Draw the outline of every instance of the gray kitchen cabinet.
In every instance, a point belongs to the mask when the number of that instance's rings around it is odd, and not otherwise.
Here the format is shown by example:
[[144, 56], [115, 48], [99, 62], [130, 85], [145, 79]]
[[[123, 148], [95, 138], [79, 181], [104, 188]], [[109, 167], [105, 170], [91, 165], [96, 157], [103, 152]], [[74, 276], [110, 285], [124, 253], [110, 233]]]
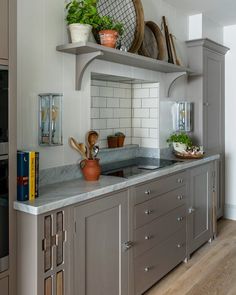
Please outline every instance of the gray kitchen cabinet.
[[3, 295], [8, 295], [9, 293], [9, 282], [8, 277], [7, 277], [0, 279], [0, 294]]
[[74, 287], [76, 291], [74, 294], [79, 295], [102, 295], [106, 294], [113, 295], [126, 295], [130, 294], [128, 290], [128, 277], [129, 249], [133, 244], [129, 241], [128, 224], [128, 191], [122, 191], [89, 203], [75, 207], [74, 212], [75, 224], [74, 247]]
[[8, 58], [8, 18], [9, 20], [8, 13], [8, 7], [9, 1], [7, 0], [1, 0], [0, 3], [0, 63], [1, 65], [1, 60], [7, 60]]
[[187, 250], [189, 255], [197, 249], [206, 242], [212, 238], [212, 229], [213, 197], [213, 179], [214, 173], [213, 164], [212, 163], [199, 166], [190, 170], [189, 203], [189, 212], [187, 226], [187, 244], [188, 242]]
[[208, 39], [201, 39], [188, 41], [187, 40], [189, 65], [197, 72], [199, 72], [199, 76], [190, 77], [188, 85], [188, 95], [195, 104], [194, 123], [194, 137], [202, 146], [203, 144], [205, 150], [211, 153], [219, 153], [221, 156], [219, 171], [219, 179], [218, 210], [217, 214], [218, 218], [223, 216], [224, 206], [224, 173], [225, 133], [225, 55], [229, 48]]

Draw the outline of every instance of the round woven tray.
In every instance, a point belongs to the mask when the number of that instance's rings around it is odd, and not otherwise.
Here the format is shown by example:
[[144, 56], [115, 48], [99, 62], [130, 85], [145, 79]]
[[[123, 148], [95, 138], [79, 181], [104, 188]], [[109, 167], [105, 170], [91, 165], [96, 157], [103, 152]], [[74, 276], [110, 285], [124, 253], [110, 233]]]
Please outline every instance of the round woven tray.
[[122, 37], [122, 44], [126, 47], [129, 52], [136, 53], [140, 47], [143, 41], [144, 33], [144, 15], [143, 8], [141, 0], [99, 0], [97, 5], [98, 11], [102, 16], [108, 15], [112, 17], [116, 21], [120, 22], [124, 24], [124, 33]]
[[190, 155], [183, 154], [176, 152], [174, 153], [177, 158], [184, 159], [202, 159], [204, 156], [204, 154], [196, 155], [192, 155], [188, 154]]

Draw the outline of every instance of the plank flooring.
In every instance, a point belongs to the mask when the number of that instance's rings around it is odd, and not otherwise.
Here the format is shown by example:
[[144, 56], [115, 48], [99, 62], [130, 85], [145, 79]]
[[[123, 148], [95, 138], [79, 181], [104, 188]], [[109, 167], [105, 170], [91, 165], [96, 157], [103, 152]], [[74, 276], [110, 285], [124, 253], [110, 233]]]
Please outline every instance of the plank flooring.
[[216, 240], [211, 243], [206, 244], [193, 254], [188, 263], [182, 263], [177, 267], [145, 294], [146, 295], [236, 295], [236, 221], [222, 220], [218, 224], [218, 236]]

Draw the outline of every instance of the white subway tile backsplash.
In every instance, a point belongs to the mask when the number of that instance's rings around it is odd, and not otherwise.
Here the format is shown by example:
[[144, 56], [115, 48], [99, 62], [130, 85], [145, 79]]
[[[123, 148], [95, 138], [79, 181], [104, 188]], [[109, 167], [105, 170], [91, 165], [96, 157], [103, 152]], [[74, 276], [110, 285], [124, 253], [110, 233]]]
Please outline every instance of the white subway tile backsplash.
[[153, 88], [159, 88], [159, 83], [142, 83], [142, 88], [148, 88], [152, 89]]
[[109, 97], [109, 98], [113, 97], [114, 93], [114, 89], [110, 87], [100, 87], [100, 91], [99, 92], [101, 97]]
[[92, 119], [99, 118], [100, 118], [100, 115], [99, 108], [91, 108], [91, 117]]
[[159, 98], [160, 96], [159, 92], [159, 88], [151, 88], [150, 91], [150, 97]]
[[112, 108], [100, 108], [100, 118], [113, 118], [114, 116], [114, 112]]
[[107, 108], [119, 108], [120, 106], [120, 99], [118, 98], [107, 98]]
[[92, 119], [92, 129], [105, 129], [107, 128], [107, 124], [106, 119]]
[[119, 108], [115, 109], [114, 110], [114, 118], [131, 118], [131, 109]]
[[132, 135], [132, 129], [130, 128], [126, 128], [125, 130], [125, 134], [127, 137], [131, 137]]
[[158, 138], [159, 137], [158, 134], [158, 129], [149, 129], [149, 137], [152, 138]]
[[106, 103], [106, 98], [98, 97], [92, 97], [92, 107], [106, 107], [107, 101]]
[[132, 89], [138, 89], [142, 88], [142, 84], [130, 84], [132, 85]]
[[133, 98], [144, 98], [149, 97], [149, 89], [133, 89]]
[[154, 98], [149, 99], [145, 98], [147, 99], [142, 99], [142, 107], [145, 108], [157, 108], [159, 104], [158, 100]]
[[101, 89], [97, 86], [91, 86], [91, 96], [99, 96], [100, 94], [99, 90]]
[[98, 80], [92, 80], [91, 83], [93, 86], [107, 86], [107, 83], [109, 82]]
[[141, 141], [141, 145], [142, 147], [153, 148], [157, 148], [158, 146], [158, 141], [157, 139], [147, 138], [142, 138]]
[[135, 109], [134, 108], [133, 113], [134, 118], [149, 118], [149, 109]]
[[135, 108], [141, 108], [142, 104], [141, 105], [142, 100], [140, 99], [132, 99], [132, 107]]
[[141, 146], [141, 138], [132, 137], [132, 144], [136, 144]]
[[120, 88], [114, 88], [114, 97], [121, 98], [126, 98], [126, 89]]
[[120, 119], [120, 127], [127, 127], [131, 128], [132, 122], [131, 123], [131, 118], [122, 118], [124, 119]]
[[120, 83], [119, 82], [107, 81], [107, 86], [109, 87], [116, 88], [120, 88], [121, 87], [122, 83], [120, 86]]
[[133, 136], [135, 137], [139, 137], [143, 138], [147, 137], [148, 139], [149, 133], [149, 129], [145, 128], [134, 128], [133, 131]]
[[105, 140], [108, 138], [106, 137], [113, 134], [113, 129], [103, 129], [105, 130], [100, 130], [99, 133], [99, 139], [101, 140]]
[[142, 128], [158, 128], [158, 120], [156, 119], [142, 119], [142, 125], [141, 123]]
[[132, 118], [132, 127], [134, 128], [137, 127], [135, 128], [141, 127], [141, 119], [139, 118]]
[[158, 108], [151, 108], [150, 111], [150, 118], [158, 118], [159, 116]]
[[130, 108], [131, 110], [131, 99], [120, 99], [120, 108]]
[[107, 128], [119, 128], [119, 119], [113, 119], [115, 118], [111, 119], [107, 119], [106, 122], [107, 120]]

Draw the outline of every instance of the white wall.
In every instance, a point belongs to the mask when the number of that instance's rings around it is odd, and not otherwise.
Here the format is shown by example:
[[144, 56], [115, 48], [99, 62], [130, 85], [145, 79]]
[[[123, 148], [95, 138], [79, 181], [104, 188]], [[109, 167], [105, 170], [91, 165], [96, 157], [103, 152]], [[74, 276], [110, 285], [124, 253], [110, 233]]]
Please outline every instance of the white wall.
[[[90, 94], [91, 72], [96, 72], [98, 71], [110, 74], [114, 74], [142, 79], [144, 77], [149, 80], [156, 82], [161, 81], [162, 75], [148, 71], [142, 71], [134, 68], [106, 63], [99, 61], [94, 61], [85, 73], [83, 81], [83, 86], [81, 91], [75, 91], [75, 56], [67, 54], [63, 54], [56, 51], [56, 46], [68, 42], [65, 23], [64, 8], [65, 4], [64, 0], [20, 0], [18, 4], [18, 95], [18, 149], [35, 149], [39, 151], [41, 159], [39, 168], [43, 169], [75, 163], [78, 156], [68, 145], [67, 141], [69, 136], [74, 136], [80, 141], [84, 141], [85, 134], [90, 128]], [[64, 95], [63, 123], [64, 145], [60, 147], [47, 148], [38, 146], [38, 94], [45, 92], [62, 92]], [[176, 9], [170, 6], [161, 0], [143, 0], [146, 20], [155, 20], [160, 24], [161, 16], [166, 15], [169, 22], [170, 29], [177, 38], [178, 50], [183, 61], [186, 61], [185, 46], [184, 42], [187, 38], [188, 34], [188, 20], [187, 16]], [[178, 96], [183, 97], [185, 94], [185, 79], [178, 81], [176, 88], [176, 92], [172, 92], [173, 96]], [[160, 87], [160, 93], [165, 93], [163, 92]]]
[[202, 18], [202, 14], [198, 14], [194, 15], [190, 15], [189, 18], [189, 40], [198, 39], [202, 38], [202, 22], [203, 24]]
[[236, 144], [236, 139], [235, 134], [236, 118], [235, 114], [236, 108], [235, 80], [236, 56], [236, 38], [233, 37], [236, 35], [236, 25], [232, 26], [224, 27], [224, 42], [230, 49], [226, 56], [226, 90], [225, 113], [225, 132], [226, 154], [226, 175], [225, 179], [226, 183], [226, 208], [225, 217], [236, 220], [236, 156], [235, 150]]

